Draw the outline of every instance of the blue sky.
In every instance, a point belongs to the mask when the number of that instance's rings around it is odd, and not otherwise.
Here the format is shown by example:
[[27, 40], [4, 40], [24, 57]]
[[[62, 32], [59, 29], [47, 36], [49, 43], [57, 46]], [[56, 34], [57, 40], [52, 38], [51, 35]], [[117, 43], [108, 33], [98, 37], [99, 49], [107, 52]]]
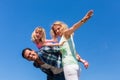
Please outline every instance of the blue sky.
[[37, 25], [38, 26], [43, 26], [46, 30], [48, 39], [50, 38], [50, 34], [49, 33], [51, 24], [55, 21], [58, 20], [63, 21], [68, 24], [69, 27], [79, 20], [85, 15], [88, 10], [93, 9], [94, 13], [93, 17], [80, 28], [76, 31], [75, 30], [74, 40], [76, 45], [76, 49], [79, 54], [80, 54], [82, 58], [88, 60], [90, 65], [88, 69], [86, 70], [80, 62], [80, 65], [82, 69], [80, 80], [120, 80], [120, 61], [120, 28], [120, 0], [0, 0], [0, 56], [0, 64], [1, 62], [0, 71], [0, 80], [46, 80], [46, 75], [40, 70], [33, 67], [32, 63], [22, 58], [21, 53], [22, 49], [28, 47], [37, 50], [36, 46], [32, 43], [30, 39], [31, 33]]

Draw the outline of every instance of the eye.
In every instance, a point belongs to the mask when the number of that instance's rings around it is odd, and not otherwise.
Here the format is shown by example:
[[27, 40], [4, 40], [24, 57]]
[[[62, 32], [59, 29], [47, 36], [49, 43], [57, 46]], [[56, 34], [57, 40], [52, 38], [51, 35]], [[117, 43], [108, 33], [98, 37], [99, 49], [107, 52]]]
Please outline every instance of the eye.
[[27, 58], [30, 58], [31, 52], [29, 52]]
[[58, 31], [60, 28], [57, 28]]
[[54, 31], [56, 32], [61, 28], [58, 28]]

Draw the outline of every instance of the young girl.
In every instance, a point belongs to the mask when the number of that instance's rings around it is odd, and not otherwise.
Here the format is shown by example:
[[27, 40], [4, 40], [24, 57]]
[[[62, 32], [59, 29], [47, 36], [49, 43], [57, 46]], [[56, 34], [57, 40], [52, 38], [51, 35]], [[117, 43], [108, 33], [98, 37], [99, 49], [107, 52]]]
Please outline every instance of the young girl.
[[63, 45], [65, 41], [63, 41], [60, 45], [55, 39], [47, 40], [46, 38], [46, 34], [44, 28], [40, 27], [36, 27], [38, 28], [35, 28], [33, 32], [31, 38], [32, 36], [32, 40], [36, 45], [39, 50], [39, 54], [44, 62], [56, 67], [61, 68], [62, 66], [61, 62], [62, 58], [61, 60], [61, 54], [59, 49], [60, 48], [58, 47]]

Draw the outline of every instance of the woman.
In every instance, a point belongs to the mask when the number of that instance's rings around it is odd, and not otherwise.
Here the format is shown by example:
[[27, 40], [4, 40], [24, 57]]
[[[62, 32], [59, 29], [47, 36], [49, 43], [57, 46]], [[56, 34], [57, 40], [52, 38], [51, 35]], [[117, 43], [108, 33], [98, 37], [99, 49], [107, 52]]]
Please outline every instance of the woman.
[[[80, 70], [78, 62], [76, 58], [76, 52], [74, 43], [73, 38], [73, 32], [76, 30], [84, 23], [93, 15], [93, 10], [90, 10], [85, 16], [84, 18], [83, 16], [83, 19], [79, 21], [70, 28], [68, 28], [68, 26], [64, 23], [60, 21], [55, 21], [57, 22], [53, 23], [51, 30], [53, 36], [54, 34], [54, 38], [56, 38], [61, 37], [60, 42], [60, 43], [64, 41], [67, 41], [59, 48], [61, 48], [62, 58], [62, 63], [64, 71], [65, 77], [66, 80], [79, 80], [79, 70]], [[83, 60], [82, 62], [84, 63], [85, 61]]]

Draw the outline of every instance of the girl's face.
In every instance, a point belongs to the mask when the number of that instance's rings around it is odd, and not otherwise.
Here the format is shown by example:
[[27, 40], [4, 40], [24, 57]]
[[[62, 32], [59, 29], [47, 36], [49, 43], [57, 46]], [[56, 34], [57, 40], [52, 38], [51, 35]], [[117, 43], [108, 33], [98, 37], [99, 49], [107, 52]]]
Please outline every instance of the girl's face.
[[53, 30], [56, 35], [61, 37], [62, 35], [63, 30], [61, 25], [59, 24], [54, 24], [53, 26]]
[[30, 61], [35, 61], [38, 57], [37, 53], [34, 52], [36, 51], [31, 50], [33, 51], [27, 50], [26, 50], [24, 54], [25, 58]]
[[36, 30], [35, 33], [35, 35], [37, 39], [41, 39], [43, 34], [43, 32], [39, 30]]

